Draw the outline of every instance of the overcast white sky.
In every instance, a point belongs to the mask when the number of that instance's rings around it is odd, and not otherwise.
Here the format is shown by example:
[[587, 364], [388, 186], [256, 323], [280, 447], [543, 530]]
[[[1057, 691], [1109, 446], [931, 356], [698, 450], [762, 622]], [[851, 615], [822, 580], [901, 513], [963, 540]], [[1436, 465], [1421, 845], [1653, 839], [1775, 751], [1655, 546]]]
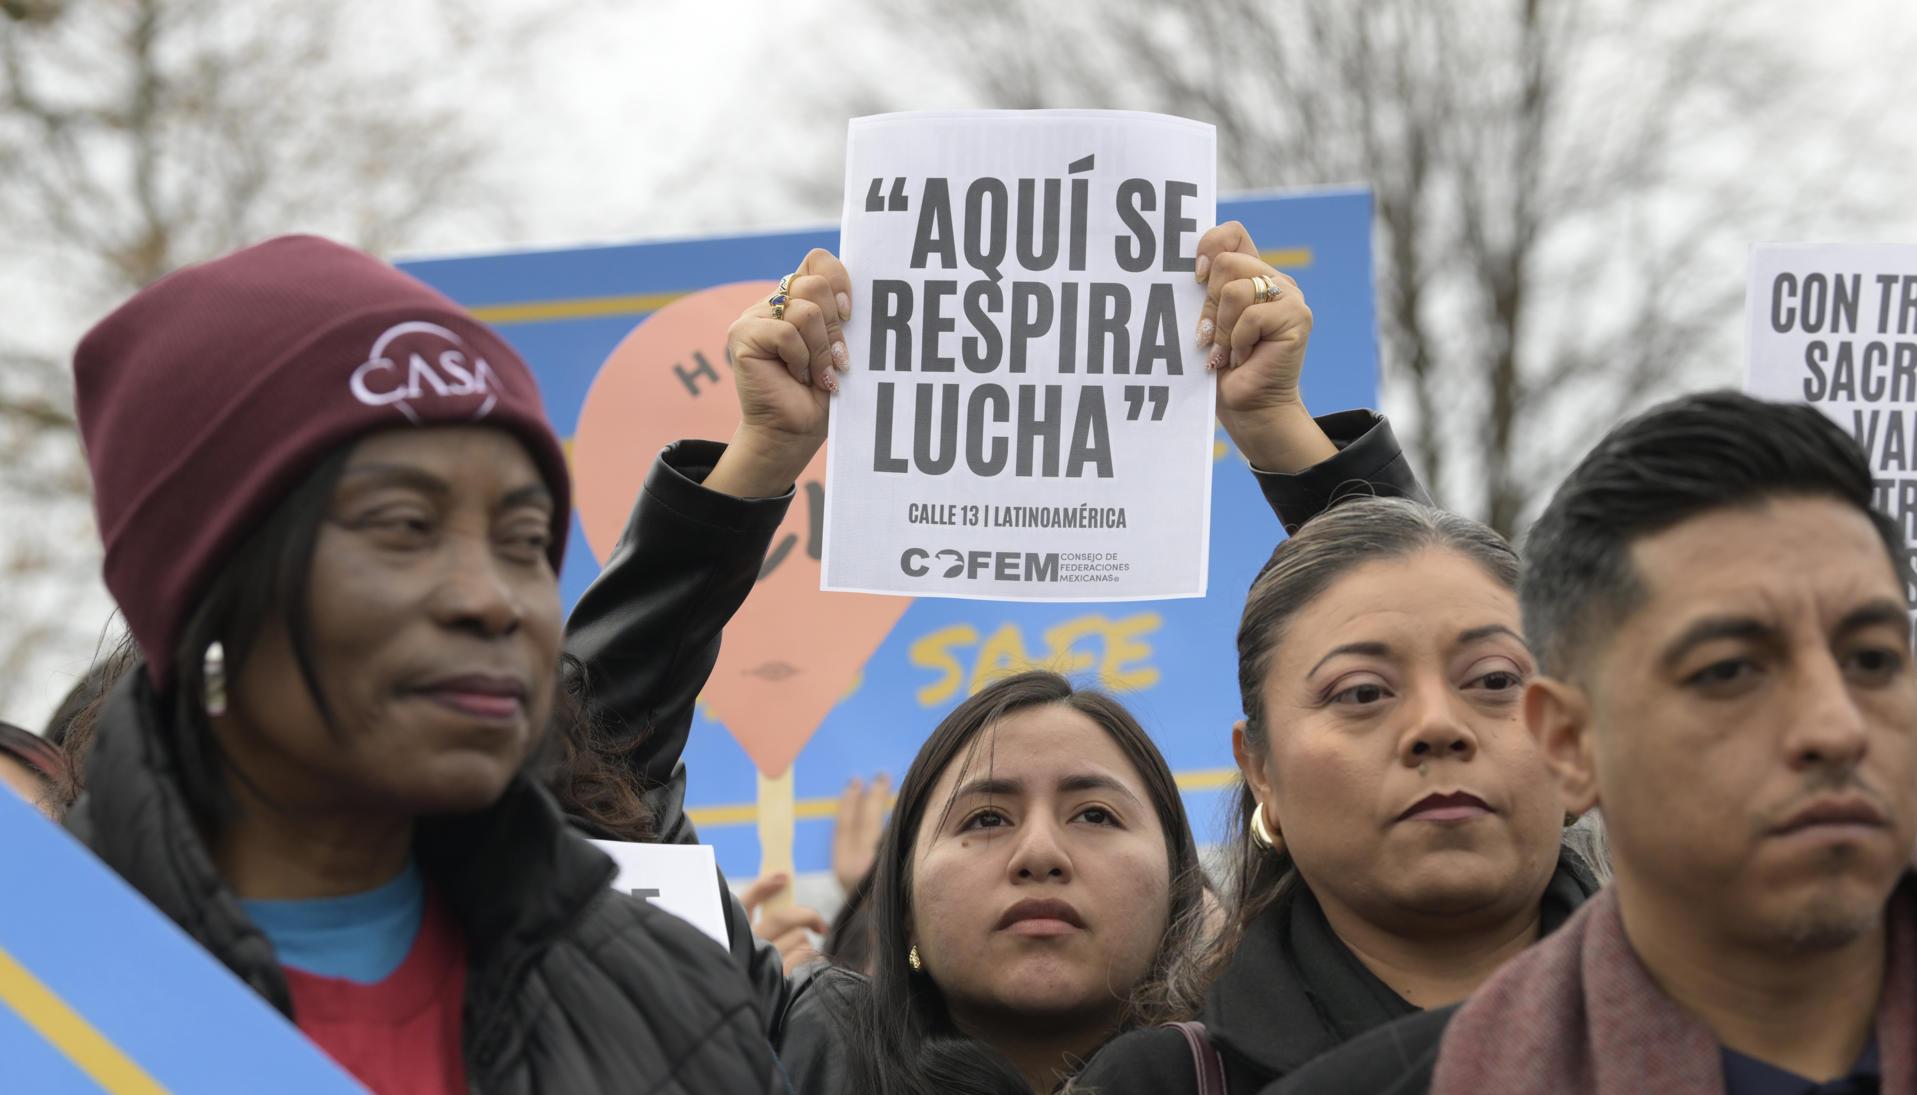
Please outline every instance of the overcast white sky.
[[[924, 57], [903, 58], [859, 4], [788, 0], [776, 5], [715, 3], [708, 0], [587, 1], [567, 7], [535, 40], [528, 63], [477, 93], [475, 107], [496, 115], [502, 163], [521, 188], [509, 241], [468, 236], [427, 240], [426, 250], [485, 248], [504, 242], [544, 245], [818, 222], [837, 218], [837, 204], [754, 186], [743, 192], [726, 171], [687, 172], [710, 156], [753, 179], [778, 155], [842, 157], [844, 117], [804, 116], [790, 108], [794, 88], [829, 85], [862, 73], [898, 71], [888, 90], [891, 110], [986, 105], [957, 98], [961, 84]], [[1885, 86], [1881, 74], [1908, 67], [1917, 9], [1909, 0], [1837, 0], [1809, 9], [1800, 4], [1755, 0], [1744, 11], [1772, 17], [1778, 33], [1824, 67], [1833, 103]], [[1772, 147], [1747, 150], [1756, 170], [1771, 156], [1790, 154], [1792, 134], [1778, 133]], [[390, 0], [388, 8], [432, 15], [446, 0]], [[509, 11], [523, 7], [515, 0], [467, 0], [477, 8]], [[1906, 229], [1917, 229], [1917, 190], [1914, 185]], [[1885, 111], [1905, 112], [1907, 99], [1883, 102]]]

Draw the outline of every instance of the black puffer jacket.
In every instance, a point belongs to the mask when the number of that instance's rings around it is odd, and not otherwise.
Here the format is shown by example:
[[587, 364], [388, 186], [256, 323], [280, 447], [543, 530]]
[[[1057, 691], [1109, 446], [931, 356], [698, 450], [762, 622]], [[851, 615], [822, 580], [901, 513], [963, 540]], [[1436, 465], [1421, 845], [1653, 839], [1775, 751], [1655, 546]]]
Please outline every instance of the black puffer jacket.
[[[681, 758], [690, 733], [696, 700], [716, 664], [722, 631], [753, 588], [794, 494], [761, 500], [738, 499], [708, 490], [702, 484], [725, 447], [718, 442], [682, 441], [668, 447], [654, 463], [622, 537], [600, 575], [577, 603], [567, 623], [566, 650], [585, 665], [590, 705], [615, 736], [637, 744], [623, 757], [645, 794], [652, 821], [652, 839], [661, 843], [698, 843], [698, 836], [684, 810], [686, 775]], [[749, 917], [721, 881], [732, 956], [751, 982], [772, 1039], [778, 1041], [791, 994], [778, 950], [752, 936]]]
[[[470, 1086], [485, 1095], [568, 1095], [605, 1092], [701, 1095], [786, 1091], [754, 995], [727, 954], [682, 920], [612, 890], [613, 863], [569, 829], [549, 795], [521, 775], [494, 806], [477, 814], [422, 821], [414, 848], [423, 873], [461, 924], [468, 954], [463, 1046]], [[70, 811], [68, 825], [106, 863], [272, 1005], [291, 1015], [288, 987], [272, 946], [222, 881], [194, 824], [159, 736], [160, 709], [142, 667], [116, 685], [102, 718], [88, 765], [88, 792]]]

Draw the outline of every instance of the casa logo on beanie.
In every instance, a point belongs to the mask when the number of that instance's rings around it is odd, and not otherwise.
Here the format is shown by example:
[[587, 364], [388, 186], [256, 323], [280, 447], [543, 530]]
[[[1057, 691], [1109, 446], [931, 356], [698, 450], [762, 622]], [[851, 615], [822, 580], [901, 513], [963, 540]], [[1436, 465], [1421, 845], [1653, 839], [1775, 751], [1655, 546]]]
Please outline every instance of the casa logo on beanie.
[[482, 420], [496, 405], [502, 388], [497, 374], [482, 356], [471, 352], [456, 333], [442, 325], [415, 320], [390, 327], [375, 340], [367, 359], [352, 372], [349, 387], [354, 397], [366, 406], [392, 406], [417, 426], [423, 420], [414, 405], [425, 399], [474, 400], [478, 405], [469, 417]]

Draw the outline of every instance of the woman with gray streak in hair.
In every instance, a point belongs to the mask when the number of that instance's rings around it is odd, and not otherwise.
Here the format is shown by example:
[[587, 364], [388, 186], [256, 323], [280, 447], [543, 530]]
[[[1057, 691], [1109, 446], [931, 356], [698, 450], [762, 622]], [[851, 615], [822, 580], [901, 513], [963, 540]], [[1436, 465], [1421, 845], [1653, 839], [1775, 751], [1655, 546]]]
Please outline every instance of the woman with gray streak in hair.
[[1255, 1091], [1347, 1040], [1401, 1016], [1460, 1001], [1507, 959], [1559, 925], [1598, 885], [1586, 861], [1564, 841], [1565, 810], [1520, 713], [1519, 697], [1536, 664], [1520, 633], [1517, 554], [1497, 533], [1466, 519], [1403, 499], [1357, 498], [1316, 517], [1277, 549], [1251, 586], [1237, 639], [1244, 718], [1232, 731], [1240, 773], [1225, 935], [1210, 957], [1202, 1034], [1188, 1028], [1139, 1031], [1110, 1044], [1081, 1072], [1075, 1090], [1101, 1093]]

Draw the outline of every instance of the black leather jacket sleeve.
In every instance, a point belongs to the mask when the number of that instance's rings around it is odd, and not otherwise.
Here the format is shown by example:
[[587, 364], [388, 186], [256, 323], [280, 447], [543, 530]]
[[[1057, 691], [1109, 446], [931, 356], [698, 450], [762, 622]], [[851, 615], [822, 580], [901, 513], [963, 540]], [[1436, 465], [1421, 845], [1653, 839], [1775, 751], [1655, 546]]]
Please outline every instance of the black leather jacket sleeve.
[[[690, 733], [696, 699], [716, 663], [722, 631], [751, 590], [793, 494], [767, 499], [739, 499], [707, 490], [702, 484], [725, 447], [715, 442], [681, 441], [665, 449], [652, 467], [624, 534], [598, 577], [578, 602], [568, 622], [566, 650], [584, 664], [594, 712], [623, 743], [635, 743], [625, 759], [644, 793], [657, 842], [696, 843], [699, 839], [684, 810], [686, 772], [681, 759]], [[730, 949], [756, 990], [776, 1048], [790, 994], [778, 950], [752, 936], [749, 917], [721, 879]]]
[[1404, 497], [1428, 504], [1430, 500], [1397, 441], [1388, 420], [1371, 410], [1357, 409], [1319, 416], [1314, 419], [1338, 448], [1338, 454], [1296, 474], [1276, 473], [1253, 469], [1266, 498], [1289, 535], [1307, 521], [1347, 497], [1370, 495]]
[[621, 538], [602, 571], [578, 602], [567, 624], [566, 650], [585, 664], [589, 698], [596, 714], [622, 742], [638, 742], [625, 758], [645, 794], [657, 842], [697, 843], [697, 835], [684, 813], [685, 771], [682, 762], [696, 703], [717, 659], [722, 631], [751, 590], [793, 493], [763, 500], [737, 499], [701, 486], [725, 447], [717, 442], [681, 441], [666, 448], [654, 463]]

